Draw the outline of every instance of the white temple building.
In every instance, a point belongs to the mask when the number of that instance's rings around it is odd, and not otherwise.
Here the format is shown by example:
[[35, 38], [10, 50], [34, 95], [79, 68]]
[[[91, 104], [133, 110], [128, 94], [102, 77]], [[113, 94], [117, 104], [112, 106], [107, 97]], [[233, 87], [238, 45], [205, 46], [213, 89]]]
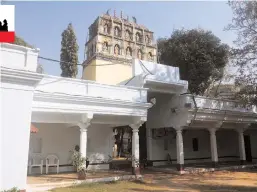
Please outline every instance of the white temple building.
[[[78, 144], [82, 155], [89, 158], [90, 163], [88, 169], [110, 169], [108, 158], [112, 156], [114, 143], [113, 134], [113, 128], [119, 126], [130, 126], [133, 132], [132, 139], [132, 166], [134, 174], [140, 174], [139, 160], [146, 159], [148, 166], [176, 165], [178, 170], [182, 171], [189, 163], [198, 163], [209, 162], [216, 166], [221, 162], [230, 161], [245, 163], [257, 161], [257, 127], [252, 124], [257, 122], [257, 114], [256, 107], [246, 108], [241, 107], [236, 101], [222, 100], [186, 94], [187, 90], [187, 82], [180, 79], [179, 68], [159, 64], [148, 61], [133, 59], [131, 71], [133, 77], [116, 85], [107, 85], [98, 83], [94, 81], [65, 78], [36, 73], [37, 62], [39, 50], [27, 48], [11, 44], [1, 44], [0, 54], [1, 76], [1, 123], [0, 134], [1, 138], [0, 147], [0, 190], [16, 187], [21, 190], [26, 190], [26, 181], [30, 157], [40, 155], [43, 161], [45, 174], [45, 159], [50, 155], [55, 155], [59, 161], [59, 172], [73, 171], [70, 160], [70, 151]], [[37, 133], [31, 134], [31, 124], [38, 129]], [[40, 173], [40, 169], [32, 168], [32, 173]], [[138, 134], [140, 129], [145, 129], [145, 134]], [[49, 172], [56, 171], [50, 167]]]

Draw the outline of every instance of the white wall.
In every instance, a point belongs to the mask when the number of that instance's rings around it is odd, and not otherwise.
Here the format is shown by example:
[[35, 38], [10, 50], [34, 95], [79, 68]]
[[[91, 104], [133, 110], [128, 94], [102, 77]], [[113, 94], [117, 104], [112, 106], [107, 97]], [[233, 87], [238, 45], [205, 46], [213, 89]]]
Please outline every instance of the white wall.
[[[39, 129], [39, 132], [35, 134], [31, 134], [30, 147], [31, 149], [35, 143], [35, 139], [33, 138], [38, 138], [42, 140], [42, 149], [41, 156], [45, 159], [48, 154], [53, 154], [57, 155], [60, 161], [60, 165], [66, 165], [60, 168], [60, 172], [73, 171], [73, 167], [68, 165], [71, 164], [70, 157], [71, 159], [71, 150], [73, 150], [75, 146], [80, 144], [80, 131], [78, 127], [67, 127], [67, 124], [52, 124], [44, 123], [46, 124], [38, 123], [33, 124]], [[112, 155], [112, 148], [113, 144], [112, 137], [112, 130], [110, 127], [103, 125], [91, 125], [88, 129], [87, 157], [88, 156], [91, 163], [99, 163], [104, 160], [108, 160], [108, 155]], [[88, 169], [107, 169], [110, 167], [107, 165], [89, 165]], [[39, 168], [33, 168], [31, 173], [39, 173]], [[55, 172], [57, 169], [51, 168], [48, 172]]]
[[[187, 130], [183, 135], [184, 153], [185, 163], [206, 162], [211, 162], [210, 143], [210, 138], [208, 130], [202, 130]], [[217, 132], [217, 145], [218, 151], [219, 161], [228, 161], [233, 160], [231, 161], [239, 160], [239, 158], [237, 132], [230, 130], [222, 130]], [[168, 137], [156, 140], [152, 138], [152, 159], [150, 159], [154, 161], [163, 160], [167, 160], [167, 156], [168, 152], [173, 160], [172, 163], [176, 164], [176, 139], [175, 135], [169, 135]], [[193, 146], [192, 141], [193, 137], [198, 139], [198, 151], [193, 151]], [[164, 150], [164, 144], [166, 138], [168, 141], [168, 150]], [[166, 162], [155, 162], [154, 165], [168, 164]]]
[[1, 172], [0, 179], [2, 180], [2, 184], [0, 187], [0, 191], [14, 187], [21, 189], [26, 189], [27, 160], [27, 156], [29, 143], [30, 125], [31, 111], [33, 96], [33, 92], [25, 86], [12, 85], [5, 83], [1, 83], [1, 92], [0, 96], [1, 106], [1, 139], [0, 139], [2, 147], [0, 156], [1, 162]]
[[38, 50], [35, 50], [11, 44], [1, 43], [0, 50], [1, 81], [0, 106], [1, 121], [0, 130], [0, 175], [0, 191], [16, 187], [20, 190], [26, 190], [27, 166], [30, 130], [31, 112], [33, 97], [33, 93], [36, 83], [42, 78], [41, 75], [34, 73], [36, 71], [37, 65]]

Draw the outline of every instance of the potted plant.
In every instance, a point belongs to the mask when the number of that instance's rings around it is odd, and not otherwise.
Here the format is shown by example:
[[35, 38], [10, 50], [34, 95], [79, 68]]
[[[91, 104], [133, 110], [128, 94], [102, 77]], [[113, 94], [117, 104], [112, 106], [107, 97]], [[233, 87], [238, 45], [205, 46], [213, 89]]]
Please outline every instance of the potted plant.
[[[81, 153], [79, 151], [75, 150], [73, 150], [72, 159], [71, 157], [72, 161], [72, 165], [75, 167], [78, 174], [78, 179], [80, 180], [84, 180], [86, 177], [86, 170], [89, 164], [88, 158], [82, 157]], [[85, 164], [86, 162], [86, 166]]]

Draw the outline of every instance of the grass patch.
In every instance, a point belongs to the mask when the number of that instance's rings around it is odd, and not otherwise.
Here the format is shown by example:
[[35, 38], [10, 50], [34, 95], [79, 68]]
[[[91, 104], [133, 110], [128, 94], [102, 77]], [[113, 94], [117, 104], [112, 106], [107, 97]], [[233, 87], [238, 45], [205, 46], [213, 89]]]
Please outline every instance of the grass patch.
[[[113, 181], [111, 182], [103, 183], [99, 183], [83, 184], [75, 186], [64, 188], [58, 188], [51, 191], [53, 192], [86, 192], [123, 192], [134, 191], [134, 189], [144, 189], [145, 191], [145, 183], [141, 181]], [[149, 191], [153, 191], [150, 189], [149, 187]]]

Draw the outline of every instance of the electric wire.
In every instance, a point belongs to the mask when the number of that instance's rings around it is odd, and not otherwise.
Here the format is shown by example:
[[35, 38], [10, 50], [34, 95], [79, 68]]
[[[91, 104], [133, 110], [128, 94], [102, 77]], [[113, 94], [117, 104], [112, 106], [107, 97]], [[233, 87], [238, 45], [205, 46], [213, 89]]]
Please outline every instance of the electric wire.
[[[106, 64], [106, 63], [91, 65], [86, 65], [79, 63], [75, 64], [79, 66], [84, 66], [84, 68], [88, 67], [89, 66], [101, 66], [116, 65], [124, 65], [125, 63], [126, 62], [121, 62], [119, 63], [114, 63]], [[57, 60], [55, 59], [48, 58], [46, 57], [38, 56], [39, 59], [41, 59], [55, 62], [62, 63], [70, 64], [70, 62]]]

